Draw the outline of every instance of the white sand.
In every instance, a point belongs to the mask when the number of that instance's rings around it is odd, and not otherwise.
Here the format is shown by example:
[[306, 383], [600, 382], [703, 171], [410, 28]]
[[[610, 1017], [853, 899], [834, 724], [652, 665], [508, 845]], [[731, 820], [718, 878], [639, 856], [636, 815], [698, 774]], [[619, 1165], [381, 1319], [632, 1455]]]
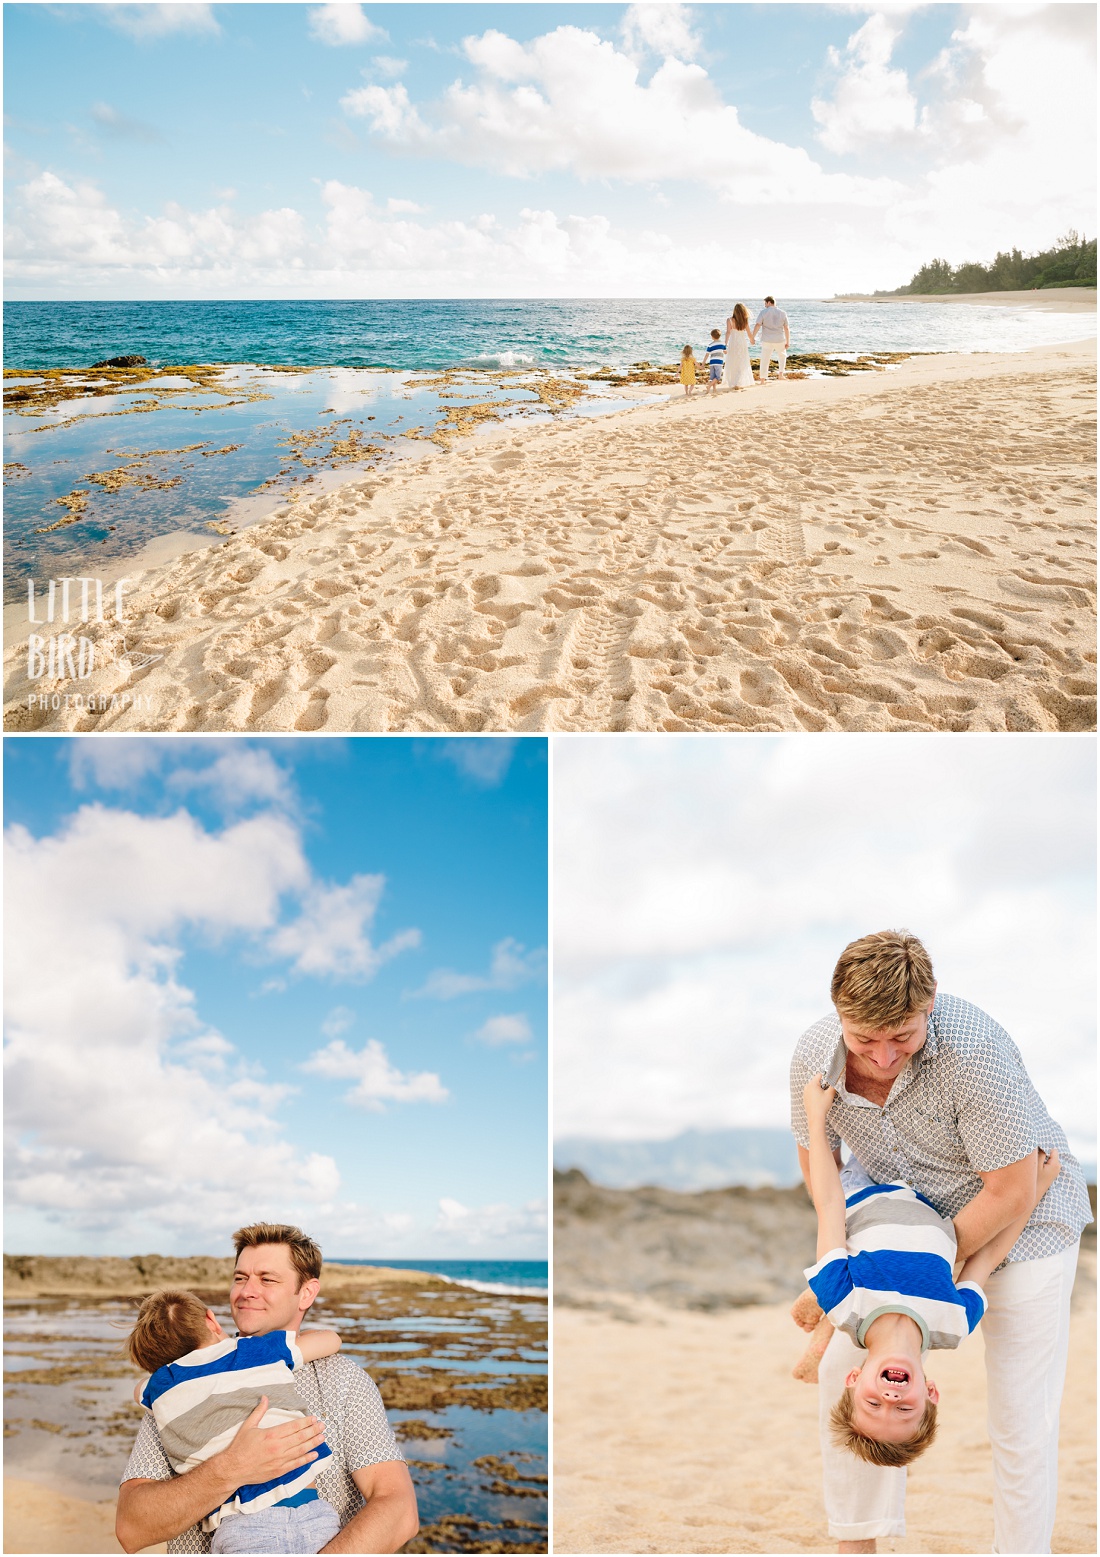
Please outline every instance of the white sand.
[[[456, 451], [301, 502], [219, 546], [181, 557], [143, 575], [130, 596], [125, 649], [151, 663], [121, 659], [123, 631], [111, 623], [84, 631], [97, 642], [101, 664], [85, 682], [28, 681], [25, 648], [7, 651], [7, 730], [472, 731], [503, 730], [1079, 730], [1094, 727], [1094, 341], [1018, 353], [913, 358], [893, 373], [779, 383], [713, 398], [694, 397], [467, 442]], [[99, 697], [96, 713], [74, 703], [72, 693]]]
[[[37, 1483], [4, 1477], [4, 1553], [119, 1553], [123, 1550], [114, 1536], [115, 1501], [87, 1502]], [[142, 1549], [154, 1553], [166, 1553], [166, 1544]]]
[[[559, 1307], [554, 1316], [554, 1550], [559, 1553], [833, 1552], [822, 1508], [816, 1386], [794, 1382], [788, 1374], [805, 1341], [783, 1306], [747, 1308], [716, 1316], [671, 1311], [625, 1297], [618, 1302], [637, 1322]], [[992, 1473], [986, 1433], [983, 1347], [977, 1339], [954, 1352], [937, 1353], [935, 1376], [942, 1394], [937, 1441], [909, 1471], [906, 1537], [879, 1541], [880, 1552], [987, 1553], [992, 1545]], [[1069, 1373], [1061, 1420], [1059, 1505], [1052, 1550], [1058, 1554], [1096, 1551], [1096, 1286], [1081, 1280], [1080, 1300], [1072, 1321]], [[1081, 1260], [1095, 1270], [1095, 1254]]]
[[1096, 288], [1053, 288], [1048, 289], [961, 294], [926, 294], [897, 297], [868, 294], [846, 294], [830, 300], [837, 302], [913, 303], [936, 304], [978, 304], [987, 306], [1022, 307], [1050, 313], [1077, 313], [1096, 312]]

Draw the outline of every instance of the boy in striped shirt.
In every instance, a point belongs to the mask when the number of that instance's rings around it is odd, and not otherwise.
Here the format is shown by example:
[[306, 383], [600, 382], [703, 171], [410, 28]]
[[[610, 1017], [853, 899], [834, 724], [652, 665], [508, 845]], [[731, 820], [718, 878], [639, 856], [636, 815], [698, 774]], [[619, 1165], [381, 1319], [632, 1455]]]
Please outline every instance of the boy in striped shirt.
[[[311, 1414], [294, 1387], [293, 1370], [305, 1363], [336, 1354], [342, 1342], [335, 1331], [313, 1331], [298, 1335], [285, 1329], [254, 1336], [228, 1337], [213, 1313], [193, 1292], [164, 1290], [144, 1298], [127, 1346], [133, 1362], [152, 1373], [144, 1388], [135, 1388], [135, 1398], [153, 1414], [165, 1452], [177, 1474], [187, 1472], [227, 1447], [246, 1418], [266, 1397], [268, 1408], [258, 1426], [270, 1428]], [[243, 1486], [202, 1521], [202, 1528], [213, 1535], [210, 1551], [226, 1553], [315, 1553], [321, 1551], [342, 1527], [334, 1507], [320, 1497], [313, 1485], [322, 1463], [332, 1452], [322, 1441], [311, 1462], [266, 1483]]]
[[[817, 1262], [804, 1273], [824, 1319], [815, 1352], [820, 1357], [834, 1328], [843, 1330], [868, 1353], [865, 1363], [847, 1375], [844, 1391], [830, 1418], [834, 1442], [874, 1465], [906, 1466], [934, 1440], [939, 1391], [924, 1375], [923, 1356], [928, 1349], [955, 1348], [979, 1324], [987, 1305], [982, 1284], [1012, 1249], [1036, 1205], [1061, 1171], [1057, 1152], [1035, 1154], [1036, 1194], [1026, 1212], [965, 1261], [955, 1281], [956, 1236], [953, 1223], [939, 1214], [927, 1199], [903, 1182], [875, 1185], [854, 1162], [839, 1169], [829, 1144], [826, 1120], [837, 1091], [816, 1076], [802, 1094], [808, 1119], [810, 1179], [818, 1223]], [[842, 1175], [852, 1169], [847, 1187], [855, 1189], [846, 1199]]]
[[726, 348], [718, 329], [711, 329], [711, 341], [705, 351], [705, 359], [708, 369], [707, 393], [712, 394], [716, 392], [722, 378]]

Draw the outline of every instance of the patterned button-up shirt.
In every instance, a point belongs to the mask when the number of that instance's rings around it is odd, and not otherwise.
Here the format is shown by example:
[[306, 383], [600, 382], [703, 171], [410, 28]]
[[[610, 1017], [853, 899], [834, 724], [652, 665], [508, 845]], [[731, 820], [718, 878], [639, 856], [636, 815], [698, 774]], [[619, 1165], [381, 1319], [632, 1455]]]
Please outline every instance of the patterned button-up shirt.
[[[403, 1460], [376, 1385], [355, 1361], [338, 1355], [308, 1363], [294, 1372], [295, 1385], [311, 1413], [324, 1422], [325, 1438], [332, 1454], [315, 1482], [319, 1494], [333, 1505], [343, 1527], [365, 1504], [350, 1472], [379, 1462]], [[152, 1413], [147, 1410], [122, 1479], [168, 1479], [176, 1474], [164, 1453]], [[196, 1524], [168, 1543], [168, 1553], [209, 1553], [212, 1537]]]
[[979, 1174], [1014, 1164], [1039, 1147], [1059, 1150], [1061, 1174], [1037, 1207], [1008, 1257], [1010, 1263], [1052, 1256], [1074, 1244], [1092, 1217], [1084, 1176], [1060, 1126], [1051, 1119], [1009, 1035], [982, 1010], [953, 996], [939, 995], [928, 1018], [926, 1042], [896, 1078], [883, 1107], [847, 1090], [845, 1083], [846, 1052], [839, 1018], [835, 1013], [811, 1026], [798, 1041], [791, 1068], [791, 1122], [798, 1143], [808, 1149], [809, 1140], [802, 1094], [806, 1083], [819, 1073], [838, 1090], [827, 1119], [827, 1133], [833, 1149], [843, 1141], [876, 1183], [903, 1180], [918, 1190], [945, 1216], [953, 1219], [983, 1187]]

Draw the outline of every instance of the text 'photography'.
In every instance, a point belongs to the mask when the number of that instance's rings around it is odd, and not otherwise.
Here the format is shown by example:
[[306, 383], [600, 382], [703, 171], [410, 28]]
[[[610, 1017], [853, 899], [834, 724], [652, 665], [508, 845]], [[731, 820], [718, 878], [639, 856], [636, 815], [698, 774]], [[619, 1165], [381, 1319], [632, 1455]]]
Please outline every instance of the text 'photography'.
[[7, 1147], [5, 1254], [5, 1551], [547, 1551], [546, 931], [547, 758], [543, 740], [249, 741], [50, 738], [6, 741]]

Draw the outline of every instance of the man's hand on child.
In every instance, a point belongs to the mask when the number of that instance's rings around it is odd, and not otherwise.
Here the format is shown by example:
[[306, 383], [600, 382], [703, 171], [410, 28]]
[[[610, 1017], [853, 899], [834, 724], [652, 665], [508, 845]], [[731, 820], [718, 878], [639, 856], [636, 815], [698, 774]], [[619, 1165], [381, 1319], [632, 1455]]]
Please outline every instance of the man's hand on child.
[[272, 1428], [262, 1429], [259, 1425], [268, 1408], [268, 1399], [265, 1395], [242, 1424], [231, 1442], [218, 1458], [224, 1460], [226, 1472], [237, 1485], [257, 1483], [275, 1479], [316, 1459], [316, 1450], [324, 1440], [324, 1425], [315, 1417], [299, 1418]]
[[820, 1119], [824, 1120], [836, 1096], [835, 1087], [822, 1087], [823, 1076], [820, 1074], [807, 1083], [803, 1093], [803, 1099], [807, 1114], [811, 1120]]

